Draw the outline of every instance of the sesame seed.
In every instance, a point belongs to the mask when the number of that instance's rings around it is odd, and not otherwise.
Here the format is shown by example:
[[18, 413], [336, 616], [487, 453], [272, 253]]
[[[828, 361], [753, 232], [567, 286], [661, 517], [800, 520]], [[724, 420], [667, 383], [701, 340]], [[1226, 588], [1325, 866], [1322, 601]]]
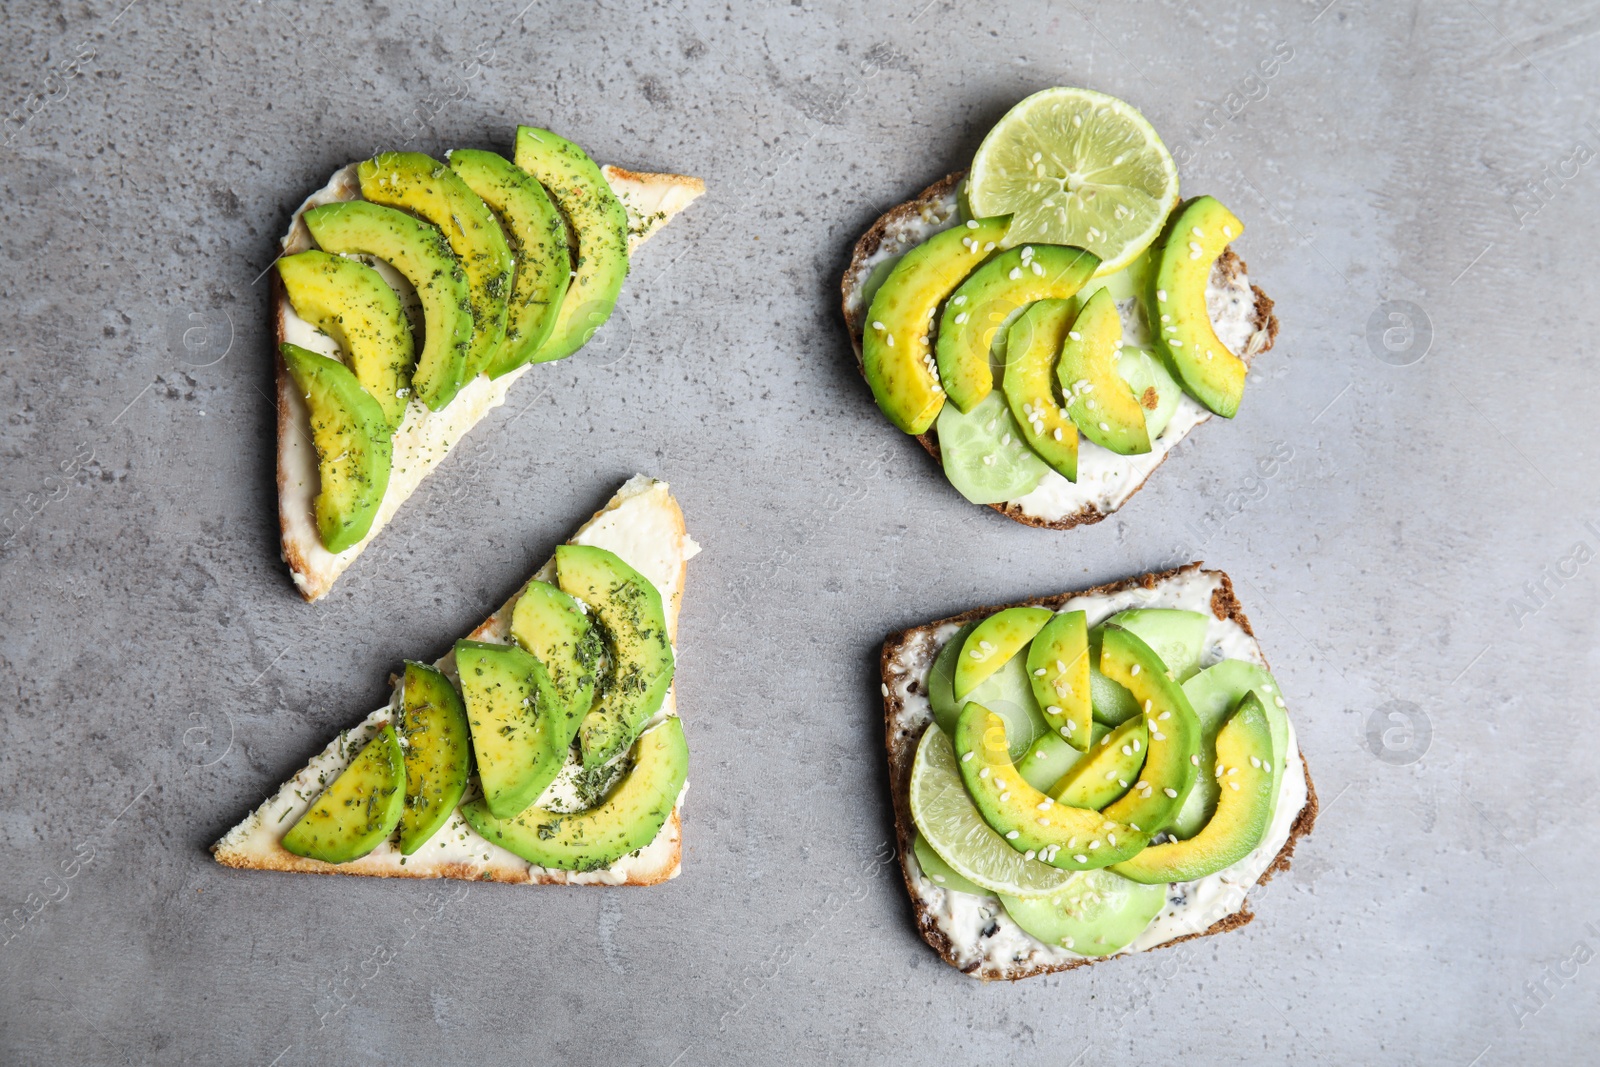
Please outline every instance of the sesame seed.
[[1280, 708], [1285, 708], [1286, 706], [1284, 702], [1281, 697], [1275, 697], [1274, 700], [1275, 705]]
[[946, 878], [942, 875], [935, 874], [931, 877], [933, 881], [939, 884], [943, 884], [946, 882]]
[[1011, 280], [1018, 280], [1021, 276], [1021, 271], [1020, 267], [1013, 267], [1007, 276]]
[[976, 220], [969, 220], [966, 224], [967, 228], [972, 229], [977, 229], [979, 225]]
[[1060, 658], [1055, 661], [1055, 666], [1058, 673], [1065, 673], [1066, 667], [1064, 663]]
[[[1146, 699], [1143, 703], [1143, 710], [1147, 715], [1152, 711], [1153, 705], [1153, 701], [1150, 699]], [[1134, 672], [1137, 673], [1137, 668]]]
[[1062, 939], [1062, 945], [1066, 948], [1070, 949], [1074, 948], [1075, 942], [1071, 936], [1067, 936]]
[[1097, 405], [1093, 399], [1086, 399], [1086, 408], [1089, 410], [1095, 410]]
[[954, 319], [954, 323], [958, 325], [964, 324], [968, 319], [968, 313], [964, 312], [959, 312]]
[[1047, 673], [1045, 668], [1040, 668], [1036, 669], [1032, 674], [1036, 677], [1042, 677]]
[[981, 652], [974, 650], [968, 653], [970, 658], [975, 659], [979, 659], [983, 658]]
[[1065, 737], [1071, 735], [1074, 724], [1070, 722], [1068, 722], [1060, 728], [1061, 735]]
[[1262, 766], [1261, 761], [1258, 757], [1252, 756], [1251, 755], [1250, 759], [1252, 766], [1259, 768]]
[[995, 461], [995, 456], [991, 454], [983, 457], [983, 462], [985, 466], [992, 466]]
[[974, 756], [974, 752], [968, 751], [962, 755], [962, 762], [969, 762]]
[[888, 347], [894, 347], [894, 339], [892, 334], [885, 334], [885, 342]]
[[1142, 832], [1140, 827], [1135, 823], [1130, 822], [1128, 825], [1134, 830], [1138, 832]]
[[1141, 743], [1139, 739], [1136, 736], [1132, 741], [1132, 747], [1134, 752], [1140, 751]]
[[1101, 843], [1098, 838], [1091, 840], [1088, 847], [1092, 851], [1098, 849]]
[[1163, 721], [1168, 720], [1171, 716], [1170, 711], [1163, 711], [1158, 717], [1157, 715], [1158, 720]]
[[1098, 424], [1098, 428], [1103, 432], [1109, 432], [1110, 426], [1105, 422], [1103, 421]]
[[1121, 750], [1124, 755], [1130, 756], [1133, 754], [1133, 750], [1130, 745], [1122, 745]]
[[1084, 864], [1088, 862], [1088, 856], [1081, 854], [1074, 855], [1074, 860], [1079, 863]]
[[1024, 246], [1021, 252], [1021, 257], [1024, 259], [1029, 259], [1035, 255], [1034, 248], [1031, 246]]
[[1003, 791], [999, 797], [1000, 801], [1004, 802], [1009, 800], [1011, 795], [1010, 791]]
[[952, 302], [955, 306], [960, 306], [965, 304], [967, 300], [966, 295], [957, 295]]
[[1112, 770], [1105, 773], [1104, 780], [1109, 781], [1116, 780], [1117, 776], [1116, 771]]
[[1114, 847], [1116, 846], [1116, 838], [1114, 833], [1108, 833], [1107, 838], [1110, 845]]
[[1054, 805], [1054, 799], [1047, 797], [1037, 805], [1037, 809], [1041, 811], [1046, 811]]
[[1201, 246], [1196, 242], [1191, 241], [1187, 244], [1192, 253], [1198, 253], [1202, 251]]
[[1033, 262], [1031, 265], [1031, 269], [1034, 274], [1038, 276], [1043, 276], [1045, 272], [1042, 266], [1037, 262]]
[[970, 249], [975, 249], [975, 241], [970, 237], [963, 237], [961, 243]]
[[1176, 798], [1178, 794], [1177, 794], [1176, 790], [1170, 787], [1163, 787], [1163, 793], [1170, 798]]
[[1131, 668], [1130, 675], [1136, 676], [1140, 673], [1141, 669], [1140, 664], [1134, 664]]
[[1196, 754], [1191, 756], [1191, 763], [1198, 767], [1200, 764], [1200, 758], [1198, 754]]
[[1124, 779], [1119, 779], [1119, 786], [1125, 790], [1128, 786], [1128, 782]]
[[1053, 439], [1059, 442], [1063, 439], [1063, 433], [1061, 428], [1057, 427], [1053, 432]]
[[1159, 302], [1166, 302], [1167, 298], [1166, 290], [1162, 289], [1157, 289], [1156, 295]]
[[1263, 761], [1263, 767], [1266, 771], [1271, 772], [1272, 768], [1270, 761]]
[[1024, 853], [1025, 859], [1029, 860], [1033, 860], [1036, 856], [1036, 852], [1033, 850], [1029, 850]]
[[880, 321], [872, 321], [872, 327], [873, 329], [881, 331], [885, 329], [884, 324]]
[[1068, 337], [1074, 341], [1081, 341], [1081, 335], [1078, 331], [1069, 331]]
[[1045, 758], [1046, 753], [1042, 749], [1034, 753], [1036, 759], [1041, 759]]
[[987, 242], [984, 246], [983, 250], [987, 252], [994, 250], [996, 246], [994, 242]]
[[[1192, 234], [1196, 237], [1204, 237], [1203, 233], [1200, 227], [1197, 226], [1192, 228]], [[1195, 247], [1192, 244], [1191, 247]]]
[[1225, 237], [1230, 238], [1233, 236], [1232, 226], [1228, 225], [1223, 225], [1223, 232]]
[[1238, 772], [1239, 768], [1238, 766], [1234, 766], [1227, 769], [1227, 775], [1232, 776]]
[[1061, 708], [1056, 705], [1051, 705], [1046, 707], [1046, 713], [1055, 716], [1059, 716], [1063, 713]]
[[1236, 782], [1228, 782], [1229, 786], [1236, 791], [1240, 790], [1240, 785]]
[[1166, 739], [1166, 735], [1158, 731], [1152, 731], [1151, 735], [1152, 739], [1159, 741], [1163, 741]]
[[1013, 830], [1006, 833], [1005, 836], [1008, 840], [1016, 840], [1020, 835], [1019, 831]]
[[1050, 821], [1048, 818], [1040, 816], [1036, 821], [1038, 825], [1046, 827], [1050, 826]]
[[1149, 786], [1140, 791], [1141, 798], [1150, 798], [1152, 795], [1152, 790]]
[[1068, 720], [1064, 728], [1064, 733], [1069, 734], [1075, 732], [1077, 725], [1075, 721]]
[[1149, 789], [1149, 783], [1145, 780], [1140, 779], [1136, 784], [1135, 788], [1142, 789]]
[[1184, 342], [1175, 338], [1173, 339], [1169, 339], [1169, 343], [1172, 347], [1181, 348], [1184, 346]]
[[980, 779], [985, 779], [989, 777], [990, 773], [990, 768], [986, 766], [980, 769], [979, 774]]

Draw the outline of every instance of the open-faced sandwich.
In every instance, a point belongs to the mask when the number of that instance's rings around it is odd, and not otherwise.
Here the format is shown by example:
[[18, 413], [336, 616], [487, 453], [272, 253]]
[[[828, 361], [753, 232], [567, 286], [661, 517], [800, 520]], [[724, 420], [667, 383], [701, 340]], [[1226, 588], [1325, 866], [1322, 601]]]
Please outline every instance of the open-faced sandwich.
[[580, 348], [610, 316], [636, 248], [705, 190], [699, 178], [597, 167], [577, 145], [543, 129], [520, 127], [512, 160], [484, 150], [455, 150], [443, 162], [416, 152], [388, 152], [340, 169], [296, 210], [276, 265], [275, 329], [278, 346], [278, 480], [282, 554], [305, 599], [320, 598], [473, 424], [504, 401], [509, 388], [531, 365], [564, 358]]
[[678, 875], [681, 855], [681, 803], [687, 788], [688, 750], [674, 701], [675, 636], [686, 561], [699, 551], [666, 484], [640, 475], [629, 480], [517, 594], [434, 665], [407, 662], [390, 701], [336, 739], [212, 849], [217, 860], [231, 867], [392, 877], [448, 878], [523, 883], [653, 885]]
[[860, 366], [881, 410], [898, 429], [916, 436], [961, 494], [1025, 524], [1062, 529], [1102, 520], [1129, 499], [1180, 440], [1214, 413], [1231, 418], [1239, 407], [1250, 362], [1271, 347], [1278, 328], [1271, 301], [1251, 283], [1231, 244], [1243, 234], [1243, 222], [1210, 195], [1179, 203], [1177, 166], [1150, 124], [1126, 102], [1089, 90], [1056, 87], [1031, 95], [1010, 111], [982, 142], [969, 173], [950, 175], [881, 217], [859, 240], [842, 282], [843, 308]]
[[892, 635], [883, 646], [881, 670], [892, 793], [904, 876], [923, 937], [953, 966], [980, 979], [1020, 979], [1236, 928], [1252, 919], [1245, 900], [1251, 888], [1287, 866], [1297, 841], [1313, 827], [1317, 801], [1288, 710], [1226, 575], [1195, 565], [1003, 608], [978, 609]]

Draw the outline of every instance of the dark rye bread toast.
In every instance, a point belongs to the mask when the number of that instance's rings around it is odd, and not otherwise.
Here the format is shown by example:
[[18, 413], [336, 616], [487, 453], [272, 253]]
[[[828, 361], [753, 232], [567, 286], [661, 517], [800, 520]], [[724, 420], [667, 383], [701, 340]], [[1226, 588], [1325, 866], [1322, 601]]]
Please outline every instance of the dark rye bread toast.
[[[1058, 611], [1073, 597], [1115, 594], [1136, 587], [1152, 589], [1166, 579], [1203, 569], [1199, 561], [1163, 572], [1150, 573], [1082, 590], [990, 607], [982, 607], [891, 634], [883, 644], [880, 662], [881, 691], [884, 698], [885, 732], [896, 833], [901, 859], [902, 872], [922, 936], [948, 964], [983, 980], [1015, 980], [1089, 965], [1101, 961], [1087, 956], [1053, 964], [1013, 964], [999, 969], [980, 962], [962, 966], [947, 935], [942, 931], [915, 884], [913, 842], [915, 829], [909, 808], [909, 782], [917, 745], [931, 718], [918, 724], [900, 723], [905, 704], [898, 690], [908, 674], [914, 679], [906, 685], [914, 692], [921, 687], [940, 644], [927, 638], [943, 627], [975, 621], [1008, 607], [1036, 606]], [[1318, 810], [1317, 796], [1302, 751], [1300, 760], [1305, 773], [1306, 799], [1293, 824], [1288, 839], [1255, 884], [1264, 884], [1277, 872], [1288, 869], [1298, 841], [1313, 829]], [[1253, 632], [1226, 572], [1204, 571], [1221, 579], [1212, 599], [1211, 609], [1216, 618], [1231, 620], [1253, 637]], [[1255, 918], [1247, 905], [1215, 922], [1203, 931], [1174, 938], [1154, 947], [1163, 948], [1242, 927]]]
[[[892, 245], [899, 245], [898, 252], [909, 251], [915, 242], [907, 242], [900, 236], [909, 225], [941, 222], [949, 217], [948, 208], [965, 171], [954, 172], [920, 192], [918, 196], [893, 208], [878, 218], [856, 243], [850, 263], [841, 280], [841, 304], [859, 369], [864, 375], [862, 341], [867, 308], [860, 296], [878, 255]], [[1274, 303], [1258, 286], [1250, 285], [1254, 298], [1252, 338], [1243, 352], [1237, 353], [1247, 364], [1274, 345], [1280, 324], [1273, 312]], [[1072, 514], [1054, 520], [1028, 515], [1015, 501], [987, 505], [1019, 523], [1042, 528], [1063, 529], [1100, 522], [1111, 513], [1090, 502]], [[1247, 265], [1229, 247], [1218, 259], [1212, 279], [1233, 280], [1247, 276]], [[932, 428], [915, 438], [935, 461], [942, 461], [935, 432]], [[1165, 454], [1127, 496], [1131, 497], [1166, 459]]]

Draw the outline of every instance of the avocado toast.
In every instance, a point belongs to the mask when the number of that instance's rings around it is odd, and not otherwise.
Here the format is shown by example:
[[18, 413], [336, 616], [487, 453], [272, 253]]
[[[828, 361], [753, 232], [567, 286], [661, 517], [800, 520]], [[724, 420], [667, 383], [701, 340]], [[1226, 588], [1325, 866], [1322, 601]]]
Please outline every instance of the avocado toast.
[[841, 282], [842, 309], [860, 369], [885, 415], [932, 454], [959, 492], [1024, 524], [1061, 530], [1099, 521], [1124, 504], [1187, 434], [1214, 414], [1234, 417], [1250, 363], [1272, 347], [1279, 328], [1271, 300], [1252, 282], [1232, 245], [1244, 225], [1211, 196], [1178, 201], [1176, 166], [1147, 122], [1126, 103], [1087, 90], [1053, 89], [1023, 100], [986, 138], [970, 172], [953, 173], [880, 217], [857, 242]]
[[282, 555], [301, 594], [309, 601], [322, 597], [424, 479], [479, 420], [505, 400], [511, 385], [535, 364], [570, 356], [609, 318], [634, 251], [705, 190], [699, 178], [597, 167], [579, 147], [547, 131], [520, 127], [512, 160], [480, 150], [457, 150], [440, 161], [415, 152], [386, 153], [340, 169], [296, 210], [274, 271], [274, 327], [277, 344], [277, 476]]
[[1312, 828], [1318, 804], [1288, 710], [1226, 574], [1193, 563], [1177, 569], [999, 608], [982, 608], [893, 634], [882, 647], [881, 678], [891, 790], [903, 872], [921, 934], [949, 964], [979, 979], [1020, 979], [1236, 928], [1250, 920], [1248, 890], [1288, 867], [1296, 842]]
[[348, 729], [212, 848], [219, 863], [240, 868], [414, 878], [442, 877], [521, 883], [653, 885], [676, 876], [681, 866], [681, 803], [687, 788], [687, 747], [675, 703], [673, 646], [687, 560], [699, 552], [665, 483], [637, 474], [505, 604], [433, 665], [407, 662], [390, 702]]

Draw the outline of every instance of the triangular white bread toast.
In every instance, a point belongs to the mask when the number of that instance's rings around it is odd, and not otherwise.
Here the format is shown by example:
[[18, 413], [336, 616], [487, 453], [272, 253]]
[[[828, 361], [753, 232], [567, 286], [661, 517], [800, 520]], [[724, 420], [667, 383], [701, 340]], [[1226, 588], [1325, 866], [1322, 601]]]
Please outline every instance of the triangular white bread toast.
[[[278, 483], [282, 554], [296, 586], [307, 601], [316, 601], [367, 547], [416, 488], [480, 419], [504, 402], [511, 386], [532, 368], [531, 363], [493, 380], [481, 375], [463, 387], [450, 403], [437, 413], [413, 399], [393, 437], [392, 466], [387, 488], [367, 536], [341, 553], [328, 552], [318, 535], [312, 504], [320, 485], [306, 404], [280, 356], [276, 360], [278, 411]], [[630, 256], [650, 237], [705, 191], [701, 179], [673, 174], [637, 173], [606, 165], [600, 169], [628, 212]], [[281, 246], [285, 256], [315, 247], [302, 215], [315, 206], [361, 198], [355, 163], [336, 171], [328, 183], [299, 206]], [[338, 357], [336, 342], [296, 315], [279, 278], [273, 272], [276, 346], [288, 341], [324, 355]], [[409, 288], [402, 277], [384, 263], [373, 264], [402, 293]]]
[[[1086, 440], [1080, 448], [1077, 482], [1070, 482], [1054, 471], [1048, 471], [1035, 489], [1019, 499], [988, 505], [1011, 519], [1031, 526], [1062, 529], [1100, 522], [1127, 502], [1190, 431], [1213, 416], [1203, 405], [1185, 393], [1173, 417], [1148, 453], [1121, 457]], [[957, 191], [965, 172], [955, 172], [924, 190], [915, 198], [893, 208], [880, 217], [858, 241], [841, 282], [842, 308], [859, 366], [863, 360], [862, 338], [867, 305], [864, 296], [877, 268], [958, 222]], [[1247, 364], [1272, 347], [1279, 329], [1272, 300], [1249, 280], [1244, 262], [1229, 248], [1218, 258], [1207, 287], [1208, 310], [1218, 337]], [[932, 427], [916, 439], [937, 462], [941, 458], [936, 434]], [[1124, 309], [1124, 329], [1147, 333], [1142, 313]]]
[[[581, 873], [534, 866], [473, 832], [458, 809], [416, 853], [404, 857], [391, 838], [360, 859], [336, 865], [294, 855], [280, 845], [281, 838], [376, 732], [396, 715], [394, 699], [334, 740], [266, 802], [213, 846], [214, 857], [224, 865], [240, 868], [391, 877], [448, 878], [534, 884], [654, 885], [679, 874], [681, 854], [681, 810], [686, 782], [665, 824], [651, 843], [604, 869]], [[674, 644], [687, 560], [700, 551], [687, 533], [680, 508], [665, 483], [638, 474], [625, 483], [605, 507], [588, 520], [568, 542], [608, 549], [651, 581], [662, 596], [669, 637]], [[467, 636], [469, 640], [510, 644], [510, 620], [521, 590]], [[675, 689], [670, 689], [651, 724], [676, 714]], [[452, 652], [435, 664], [455, 682], [457, 678]], [[554, 558], [533, 574], [533, 580], [554, 581]], [[462, 802], [479, 795], [475, 776]], [[562, 787], [560, 777], [550, 790]]]
[[1127, 609], [1175, 608], [1209, 615], [1201, 661], [1205, 667], [1224, 658], [1245, 660], [1266, 669], [1267, 663], [1227, 575], [1196, 562], [1165, 572], [1145, 575], [1076, 592], [1032, 599], [1016, 604], [980, 608], [890, 635], [883, 645], [880, 664], [892, 801], [903, 872], [920, 934], [949, 965], [982, 980], [1012, 980], [1084, 966], [1120, 955], [1163, 947], [1241, 927], [1254, 918], [1246, 903], [1247, 893], [1288, 867], [1297, 842], [1312, 830], [1319, 804], [1290, 716], [1282, 786], [1272, 820], [1259, 846], [1235, 864], [1198, 880], [1169, 886], [1167, 903], [1147, 928], [1122, 950], [1110, 956], [1083, 955], [1034, 939], [1009, 916], [998, 897], [946, 890], [923, 872], [912, 846], [916, 830], [908, 801], [911, 773], [920, 738], [934, 719], [926, 685], [935, 655], [961, 627], [1008, 607], [1035, 606], [1058, 612], [1084, 610], [1090, 626]]

